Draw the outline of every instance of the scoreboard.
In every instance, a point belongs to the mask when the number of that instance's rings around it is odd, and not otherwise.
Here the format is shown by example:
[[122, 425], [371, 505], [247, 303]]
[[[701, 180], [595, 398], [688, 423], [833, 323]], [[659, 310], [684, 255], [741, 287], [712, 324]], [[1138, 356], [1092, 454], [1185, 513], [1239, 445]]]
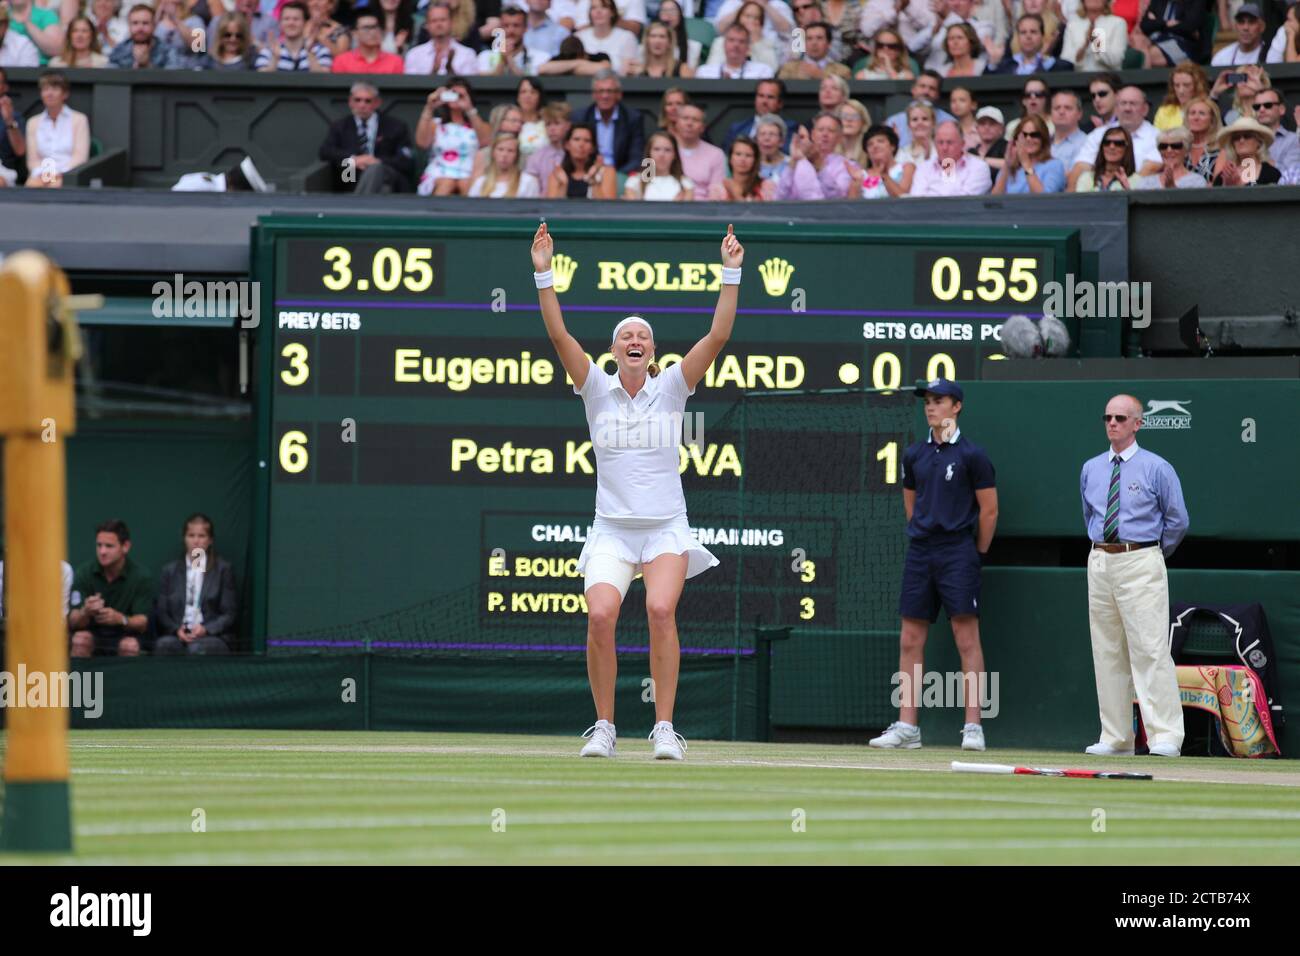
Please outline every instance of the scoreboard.
[[[263, 322], [257, 333], [259, 477], [253, 570], [254, 628], [260, 647], [280, 636], [332, 633], [395, 613], [427, 618], [419, 632], [452, 646], [456, 630], [491, 635], [504, 646], [582, 646], [585, 608], [575, 564], [594, 511], [595, 467], [582, 407], [546, 337], [531, 276], [532, 219], [439, 220], [270, 216], [253, 227], [253, 278], [260, 283]], [[749, 462], [723, 417], [744, 393], [799, 393], [828, 389], [898, 389], [931, 377], [978, 378], [984, 363], [999, 356], [998, 325], [1011, 313], [1040, 314], [1045, 285], [1079, 271], [1079, 240], [1074, 229], [815, 226], [764, 222], [737, 229], [747, 253], [734, 336], [687, 406], [703, 432], [679, 452], [693, 528], [723, 563], [688, 586], [679, 618], [684, 623], [730, 625], [752, 600], [784, 620], [830, 623], [847, 598], [833, 577], [840, 529], [833, 513], [765, 515], [753, 528], [707, 512], [711, 494], [740, 488]], [[653, 324], [660, 364], [675, 362], [709, 327], [721, 281], [719, 248], [727, 223], [553, 220], [556, 288], [568, 328], [603, 369], [615, 369], [607, 348], [614, 323], [632, 312]], [[844, 471], [843, 493], [898, 494], [897, 458], [909, 434], [877, 435], [879, 447], [840, 448], [831, 436], [807, 429], [784, 432], [780, 447], [761, 453], [809, 463], [817, 482]]]

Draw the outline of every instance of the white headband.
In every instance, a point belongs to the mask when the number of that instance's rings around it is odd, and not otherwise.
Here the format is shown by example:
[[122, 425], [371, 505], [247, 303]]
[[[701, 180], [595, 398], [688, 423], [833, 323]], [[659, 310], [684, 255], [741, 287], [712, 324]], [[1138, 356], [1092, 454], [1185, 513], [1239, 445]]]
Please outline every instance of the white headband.
[[611, 345], [616, 343], [620, 330], [630, 323], [639, 323], [645, 326], [650, 332], [653, 341], [654, 335], [653, 330], [649, 323], [644, 319], [638, 316], [629, 316], [621, 321], [615, 326], [611, 339]]

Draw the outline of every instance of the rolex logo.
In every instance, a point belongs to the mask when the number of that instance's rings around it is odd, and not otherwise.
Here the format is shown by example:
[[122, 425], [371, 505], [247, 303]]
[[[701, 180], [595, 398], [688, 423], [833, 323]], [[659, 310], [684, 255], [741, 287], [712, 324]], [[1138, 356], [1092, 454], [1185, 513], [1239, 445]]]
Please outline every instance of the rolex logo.
[[557, 294], [562, 294], [568, 290], [579, 265], [572, 257], [562, 254], [558, 254], [553, 257], [552, 266], [554, 281], [554, 287]]
[[770, 296], [777, 297], [784, 296], [791, 277], [795, 269], [788, 261], [781, 258], [773, 257], [760, 264], [758, 271], [762, 277], [765, 289]]

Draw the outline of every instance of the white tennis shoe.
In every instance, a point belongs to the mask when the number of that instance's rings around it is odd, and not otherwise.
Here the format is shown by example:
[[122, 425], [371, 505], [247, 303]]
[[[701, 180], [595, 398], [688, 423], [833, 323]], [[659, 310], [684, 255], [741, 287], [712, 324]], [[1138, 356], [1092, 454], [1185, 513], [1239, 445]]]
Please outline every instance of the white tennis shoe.
[[1180, 757], [1180, 749], [1168, 743], [1151, 743], [1149, 746], [1149, 753], [1151, 756], [1172, 757]]
[[582, 738], [590, 738], [588, 742], [580, 751], [580, 757], [595, 757], [612, 758], [616, 756], [616, 732], [614, 724], [604, 720], [599, 721], [582, 734]]
[[1085, 753], [1096, 756], [1104, 756], [1129, 757], [1134, 756], [1134, 750], [1130, 748], [1126, 750], [1122, 750], [1115, 748], [1104, 742], [1099, 742], [1085, 748]]
[[984, 735], [981, 724], [968, 723], [963, 726], [961, 735], [962, 739], [961, 749], [972, 751], [984, 751], [986, 747]]
[[919, 727], [902, 722], [898, 720], [889, 726], [882, 735], [872, 739], [867, 743], [872, 747], [887, 749], [919, 749], [922, 745]]
[[665, 721], [658, 721], [647, 738], [654, 742], [653, 754], [655, 759], [684, 760], [684, 752], [687, 748], [685, 739], [680, 734], [676, 733], [671, 722]]

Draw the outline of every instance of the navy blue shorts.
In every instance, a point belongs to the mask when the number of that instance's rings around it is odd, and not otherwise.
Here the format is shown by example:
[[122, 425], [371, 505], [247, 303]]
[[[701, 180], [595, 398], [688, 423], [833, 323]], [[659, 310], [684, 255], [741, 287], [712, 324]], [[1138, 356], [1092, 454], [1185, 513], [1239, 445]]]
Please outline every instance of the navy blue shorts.
[[966, 532], [956, 535], [909, 539], [903, 574], [899, 610], [902, 617], [936, 621], [941, 603], [950, 618], [957, 615], [979, 615], [978, 600], [980, 588], [980, 561], [974, 537]]

